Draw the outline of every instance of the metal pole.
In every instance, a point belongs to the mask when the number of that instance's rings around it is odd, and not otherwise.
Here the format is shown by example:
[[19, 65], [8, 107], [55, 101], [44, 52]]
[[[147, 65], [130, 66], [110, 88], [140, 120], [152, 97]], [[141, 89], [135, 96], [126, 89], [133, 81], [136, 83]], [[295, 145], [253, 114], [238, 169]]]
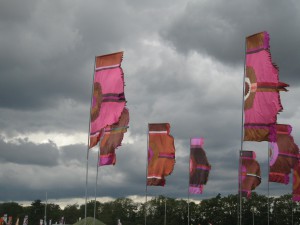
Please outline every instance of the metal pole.
[[87, 149], [87, 153], [86, 166], [86, 180], [85, 195], [85, 225], [86, 225], [87, 211], [87, 194], [88, 178], [88, 163], [89, 153], [89, 149]]
[[[97, 189], [98, 178], [99, 164], [99, 154], [100, 148], [98, 149], [98, 153], [97, 168], [96, 180], [95, 189], [95, 193], [94, 208], [94, 225], [95, 225], [96, 210], [96, 203]], [[102, 136], [100, 140], [100, 144], [101, 142], [101, 140], [103, 136]]]
[[[190, 218], [189, 205], [189, 198], [190, 194], [189, 190], [190, 182], [190, 170], [189, 172], [190, 168], [190, 156], [189, 159], [189, 166], [188, 170], [189, 174], [188, 177], [189, 175], [188, 188], [188, 225], [189, 225], [190, 221], [189, 222]], [[190, 145], [191, 143], [191, 137], [190, 139]], [[190, 153], [191, 155], [191, 150]]]
[[189, 223], [190, 218], [189, 205], [189, 192], [188, 194], [188, 225], [189, 225], [190, 221]]
[[166, 196], [165, 199], [165, 214], [164, 221], [164, 225], [166, 225], [166, 209], [167, 211], [166, 204]]
[[146, 159], [147, 164], [146, 165], [146, 178], [145, 193], [145, 225], [147, 224], [147, 185], [148, 187], [147, 183], [148, 169], [148, 157], [149, 141], [149, 124], [148, 122], [147, 137], [147, 144]]
[[268, 142], [268, 152], [267, 150], [268, 156], [268, 194], [267, 198], [268, 196], [267, 203], [268, 207], [267, 208], [268, 212], [267, 216], [268, 214], [268, 225], [269, 225], [270, 219], [270, 213], [269, 198], [269, 188], [270, 180], [269, 182], [270, 167], [270, 153], [269, 155], [270, 147], [270, 142]]
[[292, 201], [292, 225], [294, 225], [293, 217], [294, 211], [294, 206], [293, 208], [294, 205]]
[[47, 211], [47, 191], [46, 193], [46, 200], [45, 207], [44, 220], [44, 225], [47, 225], [47, 219], [46, 221], [47, 215], [46, 217], [47, 213], [46, 215]]
[[[90, 101], [90, 110], [89, 121], [89, 125], [88, 142], [87, 149], [86, 166], [86, 179], [85, 196], [85, 220], [84, 224], [86, 225], [87, 211], [87, 194], [88, 178], [88, 165], [89, 153], [90, 137], [90, 131], [91, 115], [92, 105], [94, 86], [92, 84], [92, 91]], [[93, 83], [94, 84], [95, 70], [96, 61], [96, 57], [95, 56], [94, 64], [93, 79]]]
[[239, 205], [238, 220], [238, 224], [241, 225], [242, 223], [242, 185], [241, 181], [242, 183], [241, 175], [242, 177], [241, 168], [242, 163], [241, 156], [241, 151], [243, 150], [244, 128], [244, 98], [245, 92], [244, 94], [245, 89], [245, 85], [246, 69], [246, 38], [245, 41], [245, 47], [244, 66], [244, 72], [243, 83], [243, 87], [242, 94], [243, 92], [242, 99], [242, 116], [241, 135], [241, 144], [239, 152], [239, 164], [238, 173], [239, 179], [238, 177], [239, 199]]

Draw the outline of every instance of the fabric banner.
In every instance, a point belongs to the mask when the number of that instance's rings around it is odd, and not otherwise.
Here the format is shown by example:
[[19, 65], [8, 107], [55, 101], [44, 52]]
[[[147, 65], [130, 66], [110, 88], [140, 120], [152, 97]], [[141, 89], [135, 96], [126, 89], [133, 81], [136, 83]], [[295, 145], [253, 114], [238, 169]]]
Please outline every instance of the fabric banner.
[[292, 199], [293, 201], [297, 201], [300, 202], [300, 153], [298, 156], [298, 163], [294, 166], [293, 173], [293, 190], [292, 195], [293, 193]]
[[211, 166], [208, 161], [206, 155], [205, 151], [203, 149], [204, 139], [202, 138], [191, 138], [190, 143], [190, 153], [189, 184], [189, 193], [196, 194], [202, 194], [203, 190], [203, 187], [207, 182], [210, 170], [211, 170]]
[[276, 138], [276, 142], [272, 142], [269, 144], [270, 148], [270, 164], [269, 181], [272, 182], [287, 184], [289, 183], [289, 175], [294, 167], [298, 161], [297, 156], [299, 152], [299, 148], [295, 143], [293, 138], [291, 135], [292, 128], [290, 125], [282, 124], [275, 124]]
[[241, 182], [242, 182], [241, 186], [242, 196], [245, 197], [250, 198], [251, 196], [251, 191], [255, 189], [261, 182], [261, 175], [260, 166], [258, 162], [256, 160], [256, 155], [254, 151], [241, 151], [241, 158], [242, 164], [240, 169], [241, 173]]
[[274, 129], [272, 126], [277, 122], [277, 115], [283, 108], [281, 104], [279, 91], [285, 91], [288, 85], [279, 81], [279, 71], [277, 66], [272, 61], [269, 47], [269, 34], [266, 32], [262, 32], [253, 35], [246, 38], [246, 72], [245, 76], [244, 107], [244, 141], [274, 141], [275, 139]]
[[25, 215], [23, 222], [23, 225], [28, 225], [28, 215]]
[[12, 216], [9, 216], [8, 219], [7, 225], [12, 225], [12, 220], [13, 220]]
[[170, 134], [170, 127], [169, 123], [161, 123], [157, 124], [148, 124], [148, 158], [147, 181], [147, 186], [165, 186], [165, 177], [171, 174], [174, 168], [175, 160], [175, 153], [174, 138]]
[[110, 55], [97, 56], [95, 62], [95, 68], [93, 86], [93, 91], [90, 120], [90, 141], [89, 148], [95, 147], [99, 141], [105, 127], [117, 123], [125, 106], [126, 102], [124, 92], [124, 78], [123, 71], [121, 67], [122, 57], [123, 59], [123, 52], [117, 52], [119, 53], [108, 54]]
[[112, 125], [105, 128], [104, 134], [101, 140], [100, 147], [100, 153], [99, 166], [110, 165], [114, 165], [116, 162], [116, 157], [115, 150], [121, 145], [125, 131], [126, 133], [127, 131], [129, 120], [129, 112], [127, 108], [124, 108], [123, 112], [122, 113], [118, 122]]
[[8, 219], [8, 215], [6, 214], [4, 214], [3, 219], [5, 223], [9, 222], [7, 221]]

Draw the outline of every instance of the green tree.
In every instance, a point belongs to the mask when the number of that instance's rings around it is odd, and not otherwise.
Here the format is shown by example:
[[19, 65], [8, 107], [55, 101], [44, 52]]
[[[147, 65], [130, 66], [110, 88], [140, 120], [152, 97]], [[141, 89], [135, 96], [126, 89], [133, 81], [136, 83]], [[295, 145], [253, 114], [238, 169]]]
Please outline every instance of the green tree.
[[72, 204], [74, 205], [68, 205], [64, 208], [63, 213], [65, 220], [67, 224], [73, 224], [78, 221], [79, 217], [80, 217], [79, 214], [80, 216], [79, 206], [76, 204]]
[[35, 200], [31, 205], [28, 217], [28, 224], [31, 225], [36, 225], [40, 223], [40, 219], [43, 219], [44, 217], [45, 208], [44, 204], [41, 203], [41, 200]]
[[63, 215], [62, 209], [61, 209], [59, 205], [51, 203], [49, 204], [47, 204], [47, 220], [48, 224], [50, 219], [51, 220], [53, 224], [60, 221], [60, 220]]
[[13, 202], [8, 202], [10, 203], [4, 203], [0, 204], [0, 215], [3, 216], [5, 214], [7, 214], [8, 218], [10, 216], [12, 216], [13, 222], [14, 225], [15, 223], [18, 218], [20, 219], [24, 217], [24, 210], [22, 206], [17, 203]]
[[[94, 217], [94, 215], [95, 211], [94, 213], [95, 207], [96, 209], [96, 218], [99, 218], [99, 212], [102, 210], [100, 209], [101, 203], [98, 201], [96, 201], [96, 207], [95, 206], [95, 201], [93, 200], [88, 202], [87, 201], [86, 211], [87, 217]], [[79, 214], [81, 218], [85, 218], [85, 205], [81, 205], [79, 209]]]

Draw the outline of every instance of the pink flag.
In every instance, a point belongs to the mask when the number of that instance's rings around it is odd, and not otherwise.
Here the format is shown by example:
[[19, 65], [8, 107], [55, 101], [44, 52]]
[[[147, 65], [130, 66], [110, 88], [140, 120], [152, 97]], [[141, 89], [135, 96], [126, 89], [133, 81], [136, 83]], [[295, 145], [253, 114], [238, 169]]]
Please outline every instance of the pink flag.
[[298, 162], [295, 166], [293, 170], [293, 195], [292, 199], [293, 201], [297, 201], [300, 202], [300, 153], [298, 156]]
[[241, 155], [242, 163], [240, 170], [241, 170], [241, 186], [242, 196], [245, 197], [250, 198], [251, 196], [251, 191], [255, 189], [261, 182], [261, 177], [260, 166], [258, 162], [256, 160], [256, 155], [254, 151], [241, 151]]
[[276, 142], [270, 142], [270, 166], [269, 181], [272, 182], [288, 184], [289, 182], [289, 175], [294, 167], [298, 162], [297, 155], [298, 157], [299, 150], [298, 146], [295, 144], [294, 139], [291, 135], [292, 128], [290, 125], [282, 124], [275, 124], [276, 132]]
[[123, 72], [121, 67], [121, 63], [123, 56], [123, 52], [115, 53], [96, 57], [94, 79], [93, 95], [92, 100], [91, 112], [90, 135], [90, 142], [89, 149], [96, 145], [99, 141], [105, 127], [114, 124], [118, 122], [126, 103], [124, 92], [124, 83]]
[[100, 145], [100, 155], [99, 166], [110, 165], [114, 165], [116, 162], [116, 157], [115, 150], [120, 146], [123, 139], [124, 133], [127, 132], [128, 125], [129, 121], [129, 112], [127, 108], [125, 107], [122, 113], [118, 122], [112, 125], [105, 128], [103, 136]]
[[275, 135], [273, 126], [277, 120], [277, 115], [283, 108], [280, 99], [279, 91], [286, 91], [285, 87], [289, 86], [288, 85], [279, 81], [279, 71], [277, 66], [272, 62], [269, 47], [269, 34], [266, 32], [262, 32], [253, 35], [246, 38], [246, 68], [244, 106], [245, 117], [244, 124], [245, 132], [244, 141], [271, 141], [275, 139]]
[[191, 138], [190, 145], [190, 164], [189, 185], [189, 193], [196, 194], [202, 194], [203, 190], [203, 186], [207, 183], [210, 169], [211, 171], [211, 166], [208, 161], [206, 155], [206, 154], [203, 148], [204, 140], [203, 138]]

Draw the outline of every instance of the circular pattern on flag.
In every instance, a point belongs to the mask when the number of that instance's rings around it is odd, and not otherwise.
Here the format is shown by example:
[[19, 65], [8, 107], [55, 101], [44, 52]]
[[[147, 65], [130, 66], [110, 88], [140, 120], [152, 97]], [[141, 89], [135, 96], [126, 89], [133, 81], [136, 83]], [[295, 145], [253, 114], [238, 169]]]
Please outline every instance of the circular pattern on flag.
[[278, 158], [279, 150], [278, 146], [276, 142], [270, 142], [270, 147], [269, 151], [270, 159], [270, 166], [273, 166], [277, 159]]
[[246, 178], [247, 174], [247, 170], [246, 166], [242, 165], [241, 168], [241, 174], [242, 180], [243, 182]]
[[100, 113], [100, 111], [102, 100], [102, 91], [101, 84], [97, 82], [95, 82], [94, 85], [94, 87], [92, 99], [91, 119], [92, 122], [96, 120], [98, 117]]
[[252, 108], [257, 88], [257, 85], [255, 72], [253, 68], [247, 66], [246, 69], [245, 85], [244, 96], [245, 105], [244, 103], [244, 109], [248, 109]]

